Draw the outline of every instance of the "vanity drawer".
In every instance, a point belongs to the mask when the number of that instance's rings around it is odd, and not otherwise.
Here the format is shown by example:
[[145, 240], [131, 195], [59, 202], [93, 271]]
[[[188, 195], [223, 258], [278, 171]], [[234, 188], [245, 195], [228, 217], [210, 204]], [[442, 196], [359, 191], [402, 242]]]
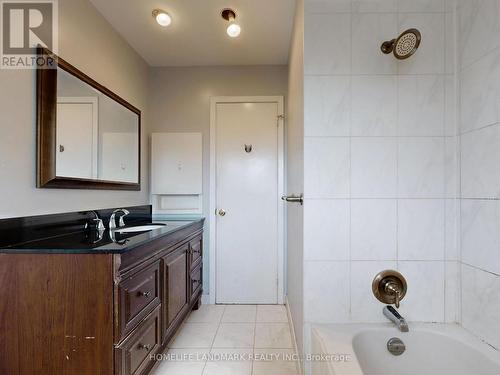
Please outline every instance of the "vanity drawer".
[[116, 371], [115, 374], [124, 375], [133, 375], [146, 374], [154, 364], [153, 356], [160, 346], [160, 307], [157, 307], [115, 350]]
[[190, 241], [189, 245], [190, 261], [191, 267], [193, 267], [200, 261], [202, 257], [202, 253], [203, 243], [202, 236], [199, 236]]
[[116, 343], [129, 332], [150, 312], [160, 303], [160, 262], [158, 261], [148, 267], [143, 269], [121, 281], [118, 287], [118, 308], [119, 324]]
[[202, 269], [201, 264], [193, 270], [191, 271], [190, 276], [190, 289], [191, 301], [193, 301], [196, 297], [202, 287]]

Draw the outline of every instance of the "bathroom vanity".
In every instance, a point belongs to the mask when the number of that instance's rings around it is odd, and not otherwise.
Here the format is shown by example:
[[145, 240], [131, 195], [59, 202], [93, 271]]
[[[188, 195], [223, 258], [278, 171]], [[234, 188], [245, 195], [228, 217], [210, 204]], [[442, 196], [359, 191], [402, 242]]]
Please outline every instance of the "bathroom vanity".
[[[88, 220], [86, 213], [76, 213], [60, 228], [67, 233], [10, 245], [0, 245], [0, 369], [0, 373], [9, 375], [40, 374], [146, 375], [155, 367], [155, 354], [162, 353], [190, 311], [200, 306], [202, 289], [203, 220], [166, 222], [152, 230], [129, 233], [107, 231], [95, 234], [92, 228], [74, 233], [70, 227], [83, 224]], [[54, 228], [47, 222], [22, 229], [20, 236], [29, 239], [43, 226], [48, 234]], [[151, 223], [150, 217], [137, 215], [132, 221], [134, 226]], [[106, 213], [98, 211], [100, 216], [106, 217]], [[31, 218], [22, 223], [30, 223]]]

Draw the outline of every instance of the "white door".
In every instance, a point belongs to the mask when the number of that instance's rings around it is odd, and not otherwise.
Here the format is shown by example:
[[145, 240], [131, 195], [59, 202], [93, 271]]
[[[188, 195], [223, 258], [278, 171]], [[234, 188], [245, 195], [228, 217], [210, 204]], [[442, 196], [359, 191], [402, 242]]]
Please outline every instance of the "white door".
[[265, 304], [276, 304], [280, 300], [278, 283], [279, 271], [279, 246], [280, 224], [279, 211], [283, 205], [279, 199], [280, 177], [281, 148], [279, 144], [280, 118], [282, 106], [279, 102], [234, 102], [230, 103], [217, 103], [215, 108], [216, 136], [216, 247], [216, 303]]
[[56, 175], [63, 177], [85, 178], [88, 179], [97, 178], [97, 135], [98, 128], [97, 124], [98, 114], [98, 109], [97, 98], [78, 98], [60, 97], [57, 102], [56, 155]]

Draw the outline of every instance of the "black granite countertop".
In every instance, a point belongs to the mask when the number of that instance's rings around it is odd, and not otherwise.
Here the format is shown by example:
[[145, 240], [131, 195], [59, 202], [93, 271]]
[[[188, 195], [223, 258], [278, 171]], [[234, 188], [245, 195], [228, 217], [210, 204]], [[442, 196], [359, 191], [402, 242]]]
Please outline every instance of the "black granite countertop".
[[[115, 231], [106, 230], [100, 240], [95, 230], [89, 230], [54, 236], [5, 247], [0, 247], [0, 253], [27, 253], [31, 254], [42, 253], [54, 253], [58, 254], [71, 253], [86, 253], [119, 254], [127, 252], [137, 247], [145, 244], [151, 241], [171, 234], [177, 231], [188, 227], [197, 223], [202, 223], [204, 219], [181, 221], [177, 220], [159, 221], [154, 221], [153, 224], [164, 224], [155, 229], [142, 232], [130, 233], [119, 233]], [[136, 221], [132, 226], [151, 225], [151, 222], [138, 223]]]

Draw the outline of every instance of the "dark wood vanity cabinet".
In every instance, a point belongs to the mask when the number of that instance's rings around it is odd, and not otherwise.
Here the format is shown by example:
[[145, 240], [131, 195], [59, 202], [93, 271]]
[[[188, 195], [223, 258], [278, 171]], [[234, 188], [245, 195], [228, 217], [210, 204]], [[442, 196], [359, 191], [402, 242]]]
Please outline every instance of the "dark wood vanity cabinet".
[[199, 221], [120, 254], [16, 254], [0, 253], [0, 369], [0, 374], [19, 375], [80, 375], [84, 374], [101, 375], [148, 375], [156, 365], [154, 354], [162, 353], [192, 309], [197, 309], [201, 302], [202, 247], [203, 221]]

